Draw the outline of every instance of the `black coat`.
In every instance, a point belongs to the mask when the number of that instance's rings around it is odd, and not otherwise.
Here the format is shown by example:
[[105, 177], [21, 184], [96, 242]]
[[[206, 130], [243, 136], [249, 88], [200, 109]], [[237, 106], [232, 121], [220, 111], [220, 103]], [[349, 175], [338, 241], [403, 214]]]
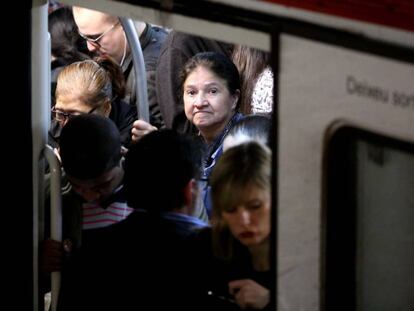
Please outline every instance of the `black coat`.
[[[222, 310], [235, 311], [241, 309], [235, 302], [233, 297], [229, 294], [228, 283], [231, 281], [241, 279], [251, 279], [268, 289], [273, 288], [272, 284], [275, 280], [269, 271], [261, 272], [256, 271], [253, 267], [250, 255], [246, 247], [239, 243], [235, 244], [234, 259], [228, 262], [214, 256], [212, 249], [212, 232], [210, 228], [206, 228], [194, 236], [191, 242], [191, 253], [196, 257], [190, 262], [196, 263], [199, 268], [199, 273], [189, 281], [193, 284], [191, 296], [199, 306], [198, 310], [202, 311], [215, 310]], [[264, 309], [268, 310], [269, 306]]]
[[189, 278], [188, 274], [194, 272], [189, 270], [187, 261], [189, 260], [187, 241], [195, 232], [192, 224], [180, 223], [141, 211], [136, 211], [123, 221], [103, 229], [95, 238], [94, 244], [82, 249], [73, 260], [69, 273], [71, 277], [63, 284], [59, 304], [61, 310], [197, 310], [187, 305], [187, 292], [186, 288], [189, 284], [182, 286], [183, 282]]
[[[153, 26], [147, 23], [145, 29], [139, 38], [144, 60], [147, 82], [148, 104], [149, 105], [150, 123], [158, 128], [164, 127], [164, 123], [157, 100], [156, 93], [157, 92], [155, 84], [155, 70], [161, 47], [167, 36], [168, 32], [163, 28], [157, 26]], [[137, 98], [135, 76], [133, 68], [132, 53], [126, 59], [122, 67], [126, 82], [126, 90], [127, 88], [126, 96], [122, 99], [129, 104], [136, 107]]]
[[137, 111], [136, 107], [132, 106], [121, 100], [117, 99], [112, 102], [112, 108], [109, 117], [116, 125], [120, 132], [122, 145], [128, 148], [132, 142], [132, 136], [131, 132], [133, 123], [137, 118]]

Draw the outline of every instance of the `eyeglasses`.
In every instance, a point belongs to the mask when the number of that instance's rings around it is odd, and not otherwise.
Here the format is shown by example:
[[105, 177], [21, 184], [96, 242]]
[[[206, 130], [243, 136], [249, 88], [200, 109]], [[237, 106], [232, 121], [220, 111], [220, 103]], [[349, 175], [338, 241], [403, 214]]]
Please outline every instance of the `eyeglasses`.
[[87, 41], [93, 44], [100, 46], [100, 45], [99, 41], [108, 33], [112, 30], [119, 24], [120, 24], [120, 21], [118, 21], [118, 22], [114, 24], [109, 28], [102, 33], [101, 34], [93, 35], [87, 36], [89, 35], [82, 34], [79, 30], [78, 32], [81, 37]]
[[90, 110], [89, 112], [85, 113], [77, 111], [71, 112], [67, 112], [59, 110], [56, 109], [55, 106], [51, 109], [52, 117], [53, 119], [60, 123], [65, 123], [70, 119], [76, 116], [82, 115], [85, 114], [91, 114], [99, 107], [97, 106], [95, 107]]

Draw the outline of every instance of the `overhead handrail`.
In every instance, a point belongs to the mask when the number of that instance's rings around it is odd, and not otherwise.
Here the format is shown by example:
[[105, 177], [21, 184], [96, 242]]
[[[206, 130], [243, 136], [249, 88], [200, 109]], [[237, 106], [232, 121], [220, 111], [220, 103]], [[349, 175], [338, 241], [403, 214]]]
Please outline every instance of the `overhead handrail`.
[[135, 75], [135, 79], [137, 95], [137, 104], [138, 117], [143, 120], [149, 123], [149, 109], [148, 102], [147, 85], [145, 65], [141, 45], [139, 39], [133, 20], [129, 19], [125, 17], [120, 17], [121, 24], [125, 32], [128, 43], [131, 50], [133, 61], [133, 67]]
[[[61, 204], [62, 200], [61, 195], [61, 168], [59, 160], [52, 147], [46, 144], [43, 152], [45, 158], [49, 165], [50, 169], [50, 209], [51, 207], [50, 216], [50, 220], [51, 238], [57, 241], [62, 241], [62, 211]], [[61, 281], [61, 272], [51, 272], [51, 310], [56, 311]]]

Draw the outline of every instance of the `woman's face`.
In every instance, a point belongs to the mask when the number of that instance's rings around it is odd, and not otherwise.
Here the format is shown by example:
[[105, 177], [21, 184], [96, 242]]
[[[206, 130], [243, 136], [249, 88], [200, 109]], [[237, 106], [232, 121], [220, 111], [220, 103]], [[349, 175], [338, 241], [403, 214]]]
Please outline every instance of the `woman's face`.
[[271, 232], [270, 215], [270, 193], [269, 189], [263, 189], [253, 184], [245, 187], [244, 196], [240, 198], [239, 204], [228, 210], [222, 211], [222, 217], [228, 226], [233, 236], [243, 244], [248, 247], [260, 244], [266, 240]]
[[57, 98], [55, 106], [53, 111], [55, 115], [55, 119], [59, 122], [61, 126], [64, 126], [67, 122], [69, 118], [77, 115], [93, 113], [102, 115], [108, 117], [109, 113], [107, 111], [108, 105], [106, 104], [101, 107], [92, 107], [86, 104], [79, 100], [65, 100], [65, 98]]
[[234, 113], [238, 101], [239, 93], [231, 95], [225, 81], [203, 66], [199, 66], [192, 72], [188, 75], [184, 83], [183, 92], [184, 105], [186, 117], [190, 121], [200, 130], [201, 134], [215, 132], [219, 134], [230, 119]]

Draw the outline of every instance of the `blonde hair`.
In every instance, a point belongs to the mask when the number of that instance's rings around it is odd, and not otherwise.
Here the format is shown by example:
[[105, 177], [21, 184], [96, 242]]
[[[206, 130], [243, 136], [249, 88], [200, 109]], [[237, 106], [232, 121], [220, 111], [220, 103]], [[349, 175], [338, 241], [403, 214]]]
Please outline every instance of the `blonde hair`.
[[214, 255], [225, 260], [231, 260], [234, 253], [234, 246], [236, 241], [222, 217], [223, 212], [230, 210], [239, 204], [247, 186], [254, 185], [265, 190], [270, 190], [271, 172], [271, 152], [269, 148], [263, 144], [255, 141], [250, 141], [228, 149], [220, 158], [215, 166], [210, 179], [212, 191], [211, 192], [213, 204], [212, 225], [213, 239], [212, 239]]
[[100, 57], [95, 60], [86, 60], [73, 63], [65, 67], [58, 76], [56, 90], [56, 100], [62, 100], [63, 97], [66, 101], [77, 100], [88, 106], [95, 108], [103, 106], [106, 103], [111, 101], [116, 97], [122, 97], [125, 92], [125, 84], [123, 79], [122, 72], [118, 65], [106, 55], [105, 57]]

